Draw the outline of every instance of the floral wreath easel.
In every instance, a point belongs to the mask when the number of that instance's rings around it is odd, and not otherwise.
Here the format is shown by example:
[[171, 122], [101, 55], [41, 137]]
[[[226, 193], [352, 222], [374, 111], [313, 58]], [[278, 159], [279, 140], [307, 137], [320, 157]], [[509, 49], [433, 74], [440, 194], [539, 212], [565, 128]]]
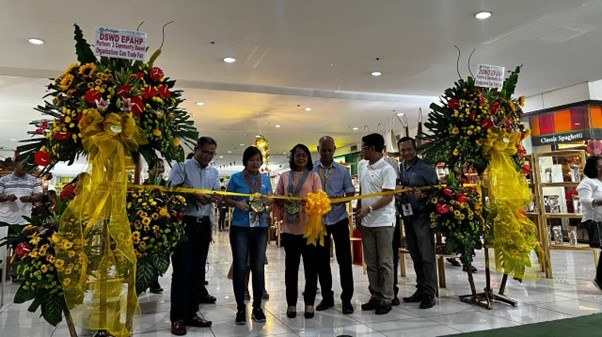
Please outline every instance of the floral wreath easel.
[[[183, 144], [191, 147], [199, 136], [187, 112], [178, 107], [183, 101], [181, 91], [174, 89], [175, 81], [164, 76], [163, 70], [152, 65], [161, 52], [161, 47], [146, 61], [101, 57], [97, 58], [85, 39], [79, 26], [75, 25], [75, 44], [78, 61], [67, 68], [65, 72], [48, 85], [50, 99], [36, 109], [50, 118], [32, 122], [37, 128], [33, 133], [34, 137], [18, 147], [19, 157], [28, 166], [44, 166], [43, 172], [48, 172], [57, 162], [66, 161], [71, 164], [80, 156], [87, 156], [89, 178], [83, 179], [84, 184], [78, 197], [68, 204], [60, 217], [58, 231], [43, 229], [30, 237], [49, 241], [43, 249], [45, 257], [52, 250], [53, 255], [42, 262], [34, 258], [28, 266], [32, 274], [43, 278], [48, 275], [56, 275], [55, 289], [48, 291], [45, 284], [27, 281], [22, 283], [15, 297], [15, 302], [34, 301], [29, 311], [35, 311], [41, 304], [42, 316], [54, 326], [65, 316], [71, 336], [77, 336], [76, 327], [107, 332], [115, 336], [128, 336], [132, 334], [139, 311], [136, 288], [137, 260], [141, 253], [128, 220], [126, 193], [128, 181], [128, 172], [141, 155], [148, 162], [157, 161], [159, 152], [168, 162], [184, 160]], [[171, 214], [165, 209], [160, 216], [167, 217]]]
[[[536, 233], [536, 226], [527, 217], [524, 210], [532, 198], [526, 178], [522, 171], [526, 153], [520, 142], [529, 134], [520, 120], [525, 97], [512, 98], [521, 68], [519, 65], [505, 80], [501, 89], [477, 87], [473, 77], [458, 80], [452, 88], [447, 89], [441, 97], [439, 104], [433, 103], [427, 120], [424, 124], [425, 132], [419, 131], [418, 138], [424, 143], [420, 148], [426, 161], [433, 164], [443, 163], [451, 170], [444, 185], [437, 186], [431, 195], [429, 202], [432, 206], [431, 227], [446, 238], [446, 248], [451, 252], [458, 254], [467, 271], [472, 294], [459, 297], [462, 301], [491, 309], [494, 300], [517, 306], [517, 301], [504, 295], [507, 280], [509, 275], [520, 281], [526, 277], [531, 277], [531, 251], [539, 249]], [[484, 247], [486, 283], [483, 293], [477, 293], [472, 273], [472, 262], [476, 250]], [[494, 248], [496, 268], [503, 273], [499, 293], [495, 293], [491, 287], [490, 263], [488, 248]], [[471, 176], [478, 176], [481, 184], [475, 179], [471, 181]]]

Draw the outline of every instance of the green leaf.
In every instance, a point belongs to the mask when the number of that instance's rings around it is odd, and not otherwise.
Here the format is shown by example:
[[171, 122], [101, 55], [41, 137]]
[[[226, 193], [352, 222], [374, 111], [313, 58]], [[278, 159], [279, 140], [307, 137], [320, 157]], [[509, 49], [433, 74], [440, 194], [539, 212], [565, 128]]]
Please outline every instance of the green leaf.
[[37, 296], [35, 295], [34, 295], [32, 304], [28, 307], [28, 311], [31, 312], [35, 312], [42, 303], [42, 296], [38, 294]]
[[158, 271], [161, 275], [165, 273], [169, 267], [169, 263], [170, 263], [168, 254], [157, 254], [153, 256], [152, 257], [152, 262], [154, 266]]
[[30, 289], [26, 290], [24, 289], [23, 284], [22, 284], [17, 291], [17, 292], [14, 297], [13, 302], [18, 304], [26, 302], [35, 298], [35, 292]]
[[55, 326], [62, 321], [63, 314], [64, 304], [61, 297], [54, 295], [49, 295], [45, 297], [42, 303], [41, 309], [42, 315], [47, 322], [52, 325]]
[[83, 32], [77, 24], [74, 24], [74, 38], [76, 42], [75, 46], [77, 57], [78, 55], [78, 60], [81, 64], [90, 63], [94, 63], [97, 61], [95, 56], [90, 46], [87, 42], [83, 36]]
[[142, 293], [144, 291], [149, 288], [151, 283], [156, 276], [156, 271], [150, 260], [146, 259], [147, 260], [138, 260], [137, 266], [136, 279], [136, 290], [138, 294]]

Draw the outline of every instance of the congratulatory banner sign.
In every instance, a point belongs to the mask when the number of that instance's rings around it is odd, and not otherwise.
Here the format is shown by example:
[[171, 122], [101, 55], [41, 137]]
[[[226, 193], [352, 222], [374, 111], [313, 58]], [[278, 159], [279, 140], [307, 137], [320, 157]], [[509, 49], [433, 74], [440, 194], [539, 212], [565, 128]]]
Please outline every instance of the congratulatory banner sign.
[[104, 57], [118, 58], [139, 61], [143, 61], [145, 56], [147, 39], [147, 32], [132, 31], [103, 27], [96, 27], [96, 41], [94, 47], [94, 52], [97, 56]]

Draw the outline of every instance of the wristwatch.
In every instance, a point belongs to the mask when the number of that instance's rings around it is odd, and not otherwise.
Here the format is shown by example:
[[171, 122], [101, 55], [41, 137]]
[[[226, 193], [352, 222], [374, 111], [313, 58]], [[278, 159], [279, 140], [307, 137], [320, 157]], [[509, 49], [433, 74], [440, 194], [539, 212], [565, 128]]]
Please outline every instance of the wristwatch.
[[371, 206], [369, 206], [369, 212], [370, 214], [373, 210], [373, 207]]

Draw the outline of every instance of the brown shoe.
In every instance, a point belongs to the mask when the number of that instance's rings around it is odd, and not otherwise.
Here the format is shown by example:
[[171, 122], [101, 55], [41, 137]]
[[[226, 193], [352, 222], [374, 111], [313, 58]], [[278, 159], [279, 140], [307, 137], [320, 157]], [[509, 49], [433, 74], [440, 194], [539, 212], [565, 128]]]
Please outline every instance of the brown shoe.
[[179, 336], [186, 335], [186, 326], [184, 321], [182, 320], [178, 320], [180, 321], [172, 322], [171, 327], [171, 334]]
[[195, 315], [195, 316], [185, 322], [187, 324], [185, 325], [196, 327], [210, 327], [212, 324], [212, 322], [204, 319], [200, 317], [197, 315]]

